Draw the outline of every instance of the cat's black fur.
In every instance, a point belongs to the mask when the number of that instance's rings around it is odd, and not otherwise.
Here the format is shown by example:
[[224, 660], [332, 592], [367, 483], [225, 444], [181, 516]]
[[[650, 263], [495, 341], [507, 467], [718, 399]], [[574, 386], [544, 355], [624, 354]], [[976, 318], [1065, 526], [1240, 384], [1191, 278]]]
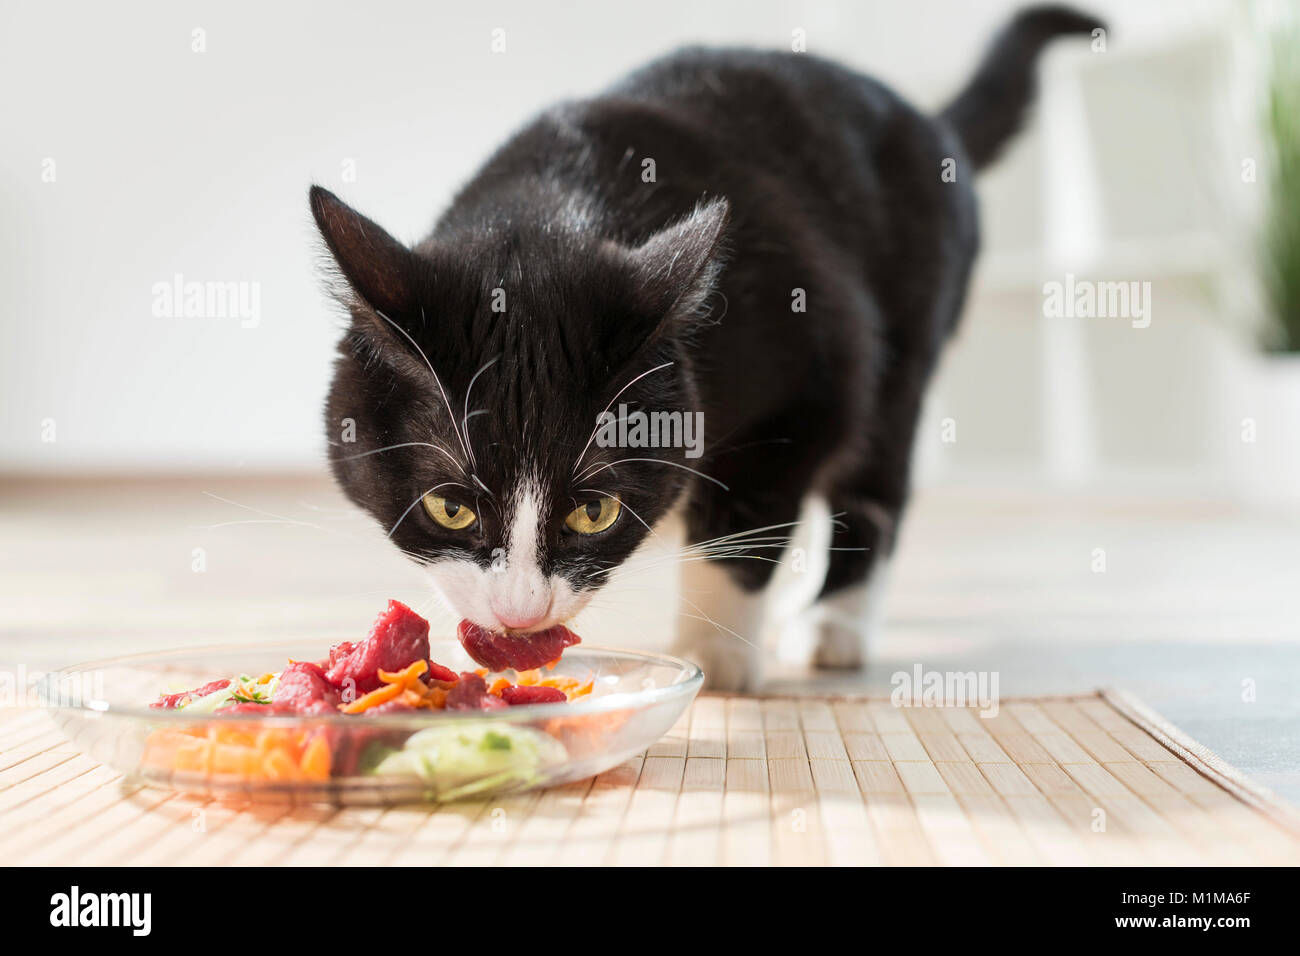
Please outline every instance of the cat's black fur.
[[[457, 196], [428, 239], [409, 250], [319, 186], [311, 190], [311, 209], [342, 277], [353, 324], [341, 345], [326, 415], [334, 473], [348, 496], [377, 519], [401, 548], [424, 561], [455, 554], [487, 566], [507, 531], [511, 492], [530, 469], [545, 487], [549, 511], [540, 562], [581, 589], [597, 587], [684, 495], [690, 537], [697, 541], [794, 520], [806, 494], [822, 493], [841, 522], [823, 593], [862, 581], [876, 553], [888, 551], [907, 494], [909, 457], [922, 396], [943, 344], [957, 323], [979, 237], [972, 179], [1016, 128], [1032, 97], [1034, 59], [1051, 37], [1099, 27], [1092, 18], [1055, 6], [1023, 12], [1003, 32], [967, 90], [939, 117], [924, 116], [871, 78], [811, 55], [743, 50], [684, 49], [634, 73], [601, 96], [549, 109], [505, 144]], [[704, 457], [688, 461], [679, 449], [607, 449], [588, 443], [598, 415], [633, 378], [618, 400], [634, 407], [704, 411]], [[582, 537], [565, 530], [564, 515], [596, 493], [617, 494], [630, 512], [603, 534]], [[442, 530], [416, 504], [424, 491], [446, 483], [443, 493], [472, 507], [481, 519], [472, 534]], [[726, 560], [747, 589], [764, 585], [774, 565], [733, 555]], [[655, 459], [622, 463], [577, 481], [573, 472], [624, 458]], [[956, 182], [942, 181], [943, 160], [955, 159]], [[347, 418], [356, 422], [356, 443], [341, 441]], [[643, 181], [644, 161], [653, 159], [655, 182]], [[497, 289], [504, 291], [505, 312], [492, 311]], [[807, 311], [791, 310], [800, 289]]]

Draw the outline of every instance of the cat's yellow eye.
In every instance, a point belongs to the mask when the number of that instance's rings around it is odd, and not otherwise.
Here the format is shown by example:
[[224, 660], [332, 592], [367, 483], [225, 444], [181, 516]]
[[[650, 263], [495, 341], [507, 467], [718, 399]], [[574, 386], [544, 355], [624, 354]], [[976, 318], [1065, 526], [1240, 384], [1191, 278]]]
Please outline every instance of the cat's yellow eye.
[[426, 494], [423, 499], [423, 504], [426, 512], [433, 521], [445, 528], [451, 530], [463, 530], [471, 526], [476, 520], [476, 516], [472, 510], [466, 506], [440, 496], [432, 494]]
[[565, 524], [572, 531], [587, 535], [599, 533], [609, 528], [617, 519], [621, 511], [621, 503], [616, 497], [602, 497], [580, 506], [566, 517]]

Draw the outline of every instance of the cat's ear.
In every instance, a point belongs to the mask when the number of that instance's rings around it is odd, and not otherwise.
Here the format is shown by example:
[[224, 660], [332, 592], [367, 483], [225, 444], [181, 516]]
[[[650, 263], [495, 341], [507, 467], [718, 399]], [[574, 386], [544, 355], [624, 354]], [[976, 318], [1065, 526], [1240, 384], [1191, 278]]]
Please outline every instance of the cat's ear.
[[329, 251], [352, 292], [373, 309], [392, 317], [400, 315], [412, 308], [414, 301], [411, 283], [413, 257], [409, 249], [375, 223], [350, 207], [328, 190], [314, 184], [309, 191], [309, 201], [315, 221]]
[[729, 204], [725, 199], [717, 198], [698, 204], [691, 214], [655, 233], [641, 244], [625, 251], [626, 259], [632, 270], [635, 292], [642, 310], [656, 320], [651, 337], [678, 321], [697, 314], [712, 291], [722, 264], [722, 248], [729, 219]]

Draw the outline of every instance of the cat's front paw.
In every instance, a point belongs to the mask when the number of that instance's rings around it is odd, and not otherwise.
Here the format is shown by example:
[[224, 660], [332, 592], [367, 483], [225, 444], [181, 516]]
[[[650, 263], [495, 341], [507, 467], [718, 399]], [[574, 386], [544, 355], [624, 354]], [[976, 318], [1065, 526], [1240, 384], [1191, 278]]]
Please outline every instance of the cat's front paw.
[[674, 648], [674, 653], [698, 665], [704, 672], [704, 689], [712, 692], [735, 693], [751, 691], [757, 687], [759, 678], [758, 667], [759, 662], [757, 650], [731, 635], [701, 638], [685, 645], [680, 644]]
[[884, 597], [887, 579], [887, 566], [877, 564], [872, 569], [868, 579], [839, 591], [815, 604], [806, 614], [805, 622], [811, 637], [812, 662], [818, 668], [834, 670], [860, 669], [866, 662], [869, 648], [882, 629], [884, 622]]
[[822, 619], [815, 625], [812, 661], [816, 668], [832, 670], [859, 670], [865, 662], [865, 649], [869, 636], [861, 625], [850, 625], [835, 619]]

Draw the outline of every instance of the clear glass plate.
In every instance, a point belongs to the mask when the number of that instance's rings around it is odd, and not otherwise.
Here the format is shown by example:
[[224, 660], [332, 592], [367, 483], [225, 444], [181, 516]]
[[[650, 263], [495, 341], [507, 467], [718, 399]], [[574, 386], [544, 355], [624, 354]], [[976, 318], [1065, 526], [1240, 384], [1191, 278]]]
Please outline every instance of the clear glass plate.
[[[281, 670], [288, 660], [317, 660], [333, 642], [320, 639], [269, 644], [211, 646], [91, 662], [47, 675], [41, 694], [54, 719], [76, 747], [134, 781], [201, 794], [284, 801], [371, 804], [481, 797], [570, 782], [598, 774], [645, 750], [665, 734], [698, 693], [704, 676], [696, 665], [670, 656], [582, 646], [567, 649], [553, 674], [594, 681], [591, 694], [569, 703], [522, 706], [483, 712], [426, 711], [370, 716], [327, 715], [318, 717], [198, 714], [148, 708], [160, 693], [187, 690], [221, 677]], [[456, 640], [431, 640], [431, 659], [459, 671], [474, 668]], [[317, 737], [316, 751], [328, 749], [328, 768], [318, 760], [277, 760], [266, 757], [274, 749], [301, 756]]]

